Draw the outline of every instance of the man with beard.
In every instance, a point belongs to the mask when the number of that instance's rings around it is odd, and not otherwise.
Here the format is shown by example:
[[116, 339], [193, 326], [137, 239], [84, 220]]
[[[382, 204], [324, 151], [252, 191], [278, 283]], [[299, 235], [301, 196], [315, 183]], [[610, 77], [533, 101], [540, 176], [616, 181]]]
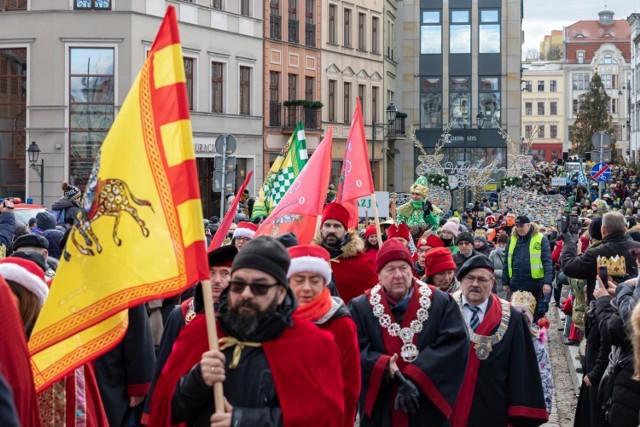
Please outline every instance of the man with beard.
[[346, 208], [336, 201], [325, 206], [321, 220], [320, 232], [314, 239], [313, 243], [322, 246], [330, 253], [333, 278], [339, 295], [345, 303], [360, 295], [377, 283], [374, 264], [364, 253], [364, 243], [354, 230], [348, 230], [347, 226], [350, 215]]
[[459, 284], [455, 279], [456, 266], [450, 251], [443, 247], [435, 248], [427, 253], [425, 259], [425, 264], [426, 276], [425, 280], [427, 284], [433, 285], [438, 289], [449, 294], [451, 294], [459, 290]]
[[457, 246], [459, 251], [452, 256], [456, 265], [458, 271], [464, 263], [473, 256], [478, 255], [478, 253], [474, 248], [474, 238], [472, 234], [468, 232], [461, 232], [456, 239]]
[[350, 309], [358, 330], [362, 371], [362, 391], [360, 397], [360, 426], [397, 427], [429, 425], [434, 426], [446, 426], [463, 379], [468, 351], [468, 340], [463, 319], [457, 306], [452, 298], [432, 286], [412, 278], [412, 260], [408, 249], [398, 241], [392, 239], [383, 244], [378, 254], [376, 265], [380, 283], [350, 303]]
[[[162, 372], [152, 399], [149, 425], [161, 427], [183, 422], [188, 426], [268, 426], [313, 424], [324, 426], [341, 426], [344, 419], [344, 405], [342, 377], [338, 350], [330, 333], [323, 331], [308, 321], [293, 317], [296, 302], [287, 280], [290, 257], [283, 245], [271, 237], [261, 236], [247, 243], [234, 259], [228, 288], [221, 293], [218, 316], [220, 350], [208, 350], [205, 316], [198, 316], [182, 331]], [[225, 413], [214, 413], [212, 386], [216, 382], [223, 382], [225, 399]]]
[[489, 259], [482, 255], [476, 255], [465, 262], [458, 272], [458, 280], [461, 284], [462, 290], [454, 295], [467, 325], [471, 344], [464, 382], [453, 411], [451, 423], [452, 427], [521, 426], [535, 426], [545, 423], [548, 418], [536, 356], [528, 325], [520, 311], [510, 306], [509, 302], [500, 299], [490, 291], [494, 283], [493, 265]]

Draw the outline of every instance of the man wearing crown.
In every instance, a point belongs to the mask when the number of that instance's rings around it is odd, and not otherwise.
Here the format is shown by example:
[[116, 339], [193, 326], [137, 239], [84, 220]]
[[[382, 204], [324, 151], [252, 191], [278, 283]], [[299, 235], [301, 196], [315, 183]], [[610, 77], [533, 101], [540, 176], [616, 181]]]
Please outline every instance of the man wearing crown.
[[477, 255], [464, 262], [457, 275], [462, 289], [454, 295], [466, 323], [471, 344], [463, 385], [453, 410], [451, 421], [452, 427], [521, 426], [535, 426], [543, 424], [548, 418], [536, 355], [529, 328], [523, 315], [506, 301], [500, 299], [490, 291], [495, 283], [493, 263], [484, 255]]
[[390, 239], [383, 244], [376, 257], [376, 267], [379, 283], [363, 295], [351, 301], [349, 307], [357, 327], [360, 350], [362, 375], [362, 389], [359, 402], [360, 426], [392, 427], [421, 426], [446, 426], [463, 380], [468, 351], [468, 339], [465, 331], [466, 327], [457, 306], [451, 297], [432, 286], [417, 280], [412, 276], [412, 257], [405, 245], [395, 239]]

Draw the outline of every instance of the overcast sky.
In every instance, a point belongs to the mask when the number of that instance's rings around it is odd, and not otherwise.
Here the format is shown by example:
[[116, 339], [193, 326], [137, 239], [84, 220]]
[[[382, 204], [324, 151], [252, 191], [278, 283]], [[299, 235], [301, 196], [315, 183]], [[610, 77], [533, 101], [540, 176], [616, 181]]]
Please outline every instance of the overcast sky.
[[523, 29], [524, 33], [523, 56], [531, 48], [539, 49], [539, 44], [543, 39], [544, 35], [548, 34], [555, 29], [559, 30], [580, 20], [591, 20], [598, 19], [598, 12], [606, 7], [615, 12], [614, 19], [626, 19], [631, 13], [640, 12], [640, 0], [524, 0], [524, 6]]

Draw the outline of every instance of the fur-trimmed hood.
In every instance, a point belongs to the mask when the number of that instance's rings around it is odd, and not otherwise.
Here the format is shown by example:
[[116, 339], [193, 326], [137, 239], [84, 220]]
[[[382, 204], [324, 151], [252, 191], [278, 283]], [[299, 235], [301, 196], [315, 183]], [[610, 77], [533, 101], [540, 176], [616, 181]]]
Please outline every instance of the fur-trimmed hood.
[[[359, 237], [358, 233], [354, 230], [348, 230], [346, 235], [347, 239], [346, 243], [341, 247], [341, 254], [335, 257], [332, 256], [333, 259], [338, 257], [347, 259], [348, 258], [354, 258], [360, 253], [364, 252], [364, 241]], [[318, 232], [314, 238], [312, 243], [317, 245], [322, 246], [322, 238], [320, 233]], [[330, 253], [333, 251], [329, 251]]]

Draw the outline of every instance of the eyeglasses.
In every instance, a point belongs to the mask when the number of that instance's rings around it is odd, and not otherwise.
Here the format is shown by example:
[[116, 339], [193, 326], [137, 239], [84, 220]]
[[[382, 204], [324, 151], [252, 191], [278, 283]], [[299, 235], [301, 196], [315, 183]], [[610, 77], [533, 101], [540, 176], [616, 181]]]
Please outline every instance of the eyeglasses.
[[279, 283], [269, 284], [262, 284], [253, 282], [249, 283], [239, 280], [230, 280], [229, 283], [230, 291], [235, 293], [240, 294], [244, 291], [247, 286], [249, 286], [252, 293], [256, 296], [263, 296], [267, 294], [270, 289], [279, 285]]
[[247, 237], [236, 237], [235, 240], [241, 242], [247, 242], [251, 240], [251, 238]]
[[464, 282], [467, 284], [472, 284], [476, 282], [476, 281], [481, 285], [485, 285], [489, 283], [492, 279], [484, 277], [479, 277], [466, 275], [462, 280], [462, 282]]

